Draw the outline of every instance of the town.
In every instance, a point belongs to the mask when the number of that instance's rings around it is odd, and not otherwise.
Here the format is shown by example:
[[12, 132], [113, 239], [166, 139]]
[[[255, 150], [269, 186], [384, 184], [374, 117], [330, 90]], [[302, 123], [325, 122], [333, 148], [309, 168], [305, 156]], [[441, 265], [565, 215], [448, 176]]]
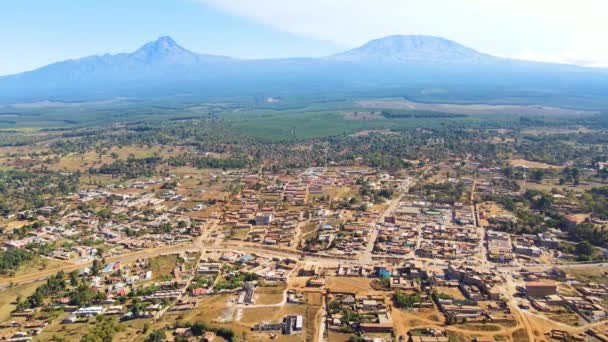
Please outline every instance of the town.
[[[192, 170], [163, 177], [146, 177], [88, 185], [54, 200], [55, 204], [8, 214], [3, 232], [4, 292], [17, 297], [5, 305], [0, 334], [9, 341], [80, 339], [83, 327], [94, 324], [88, 333], [124, 340], [153, 339], [225, 341], [251, 340], [308, 341], [450, 341], [458, 339], [478, 341], [513, 340], [608, 340], [608, 281], [607, 250], [569, 241], [568, 227], [583, 224], [605, 225], [606, 221], [589, 213], [570, 194], [521, 191], [508, 173], [530, 171], [515, 164], [512, 169], [485, 168], [473, 161], [455, 160], [441, 165], [422, 163], [406, 172], [391, 173], [368, 167], [315, 167], [285, 172], [246, 173], [239, 170]], [[522, 215], [498, 198], [550, 196], [549, 207], [565, 212], [562, 220], [540, 234], [516, 233], [504, 227], [515, 226]], [[46, 186], [68, 181], [73, 174], [65, 172]], [[579, 258], [589, 248], [587, 260]]]

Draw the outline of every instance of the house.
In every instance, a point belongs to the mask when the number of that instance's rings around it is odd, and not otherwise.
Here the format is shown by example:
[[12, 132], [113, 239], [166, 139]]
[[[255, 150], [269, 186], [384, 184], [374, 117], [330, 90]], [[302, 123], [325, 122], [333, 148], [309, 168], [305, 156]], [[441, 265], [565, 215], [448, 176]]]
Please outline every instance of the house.
[[325, 278], [318, 277], [314, 277], [314, 278], [309, 279], [307, 283], [307, 286], [312, 287], [321, 287], [325, 286]]
[[347, 295], [341, 300], [342, 304], [349, 305], [354, 305], [356, 302], [355, 298], [351, 295]]
[[366, 333], [389, 333], [393, 331], [393, 323], [391, 322], [389, 323], [361, 323], [360, 326], [361, 330]]
[[299, 272], [299, 276], [314, 276], [319, 275], [319, 266], [317, 265], [305, 265], [305, 266], [301, 268]]
[[365, 311], [376, 311], [378, 308], [382, 306], [382, 304], [379, 304], [376, 300], [370, 299], [367, 299], [363, 300], [361, 305], [361, 309]]
[[193, 334], [191, 328], [177, 328], [174, 333], [174, 336], [186, 337], [190, 337], [194, 335]]
[[73, 313], [77, 317], [90, 317], [99, 315], [103, 313], [104, 313], [104, 308], [101, 306], [93, 306], [89, 307], [84, 307], [80, 308]]
[[208, 292], [208, 290], [204, 288], [200, 288], [200, 287], [192, 290], [192, 296], [199, 296], [206, 295]]

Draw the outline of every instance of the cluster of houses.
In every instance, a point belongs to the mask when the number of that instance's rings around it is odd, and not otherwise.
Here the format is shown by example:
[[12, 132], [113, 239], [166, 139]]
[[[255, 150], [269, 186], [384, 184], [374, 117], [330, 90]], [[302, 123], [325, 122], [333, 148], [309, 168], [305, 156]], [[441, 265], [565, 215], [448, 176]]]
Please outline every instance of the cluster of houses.
[[[327, 325], [330, 330], [341, 331], [348, 330], [356, 332], [369, 333], [392, 333], [393, 329], [393, 321], [388, 306], [385, 301], [385, 296], [379, 295], [358, 295], [355, 293], [337, 293], [331, 295], [329, 299], [330, 310], [327, 319]], [[350, 320], [349, 312], [355, 312], [359, 318], [357, 321]]]
[[560, 312], [565, 308], [577, 314], [586, 322], [597, 322], [606, 319], [607, 315], [604, 300], [608, 294], [608, 285], [604, 284], [591, 283], [583, 283], [573, 279], [567, 281], [574, 286], [578, 293], [560, 292], [558, 284], [560, 280], [564, 280], [568, 279], [564, 272], [556, 269], [554, 271], [543, 274], [541, 279], [533, 273], [525, 272], [521, 273], [525, 280], [527, 280], [525, 287], [521, 289], [530, 302], [530, 305], [536, 310], [542, 312]]
[[417, 200], [415, 196], [411, 196], [409, 200], [401, 202], [391, 215], [384, 218], [384, 222], [378, 224], [379, 232], [375, 242], [374, 253], [382, 256], [399, 255], [410, 255], [415, 254], [420, 257], [440, 259], [446, 260], [471, 256], [479, 252], [479, 245], [480, 237], [474, 225], [474, 216], [471, 209], [458, 203], [452, 205], [428, 202]]
[[[6, 249], [23, 249], [33, 244], [55, 246], [48, 256], [59, 260], [80, 261], [90, 260], [98, 255], [98, 245], [104, 245], [104, 250], [110, 254], [120, 254], [127, 250], [157, 247], [167, 245], [192, 242], [192, 237], [198, 235], [207, 222], [202, 219], [192, 219], [185, 208], [177, 207], [169, 201], [174, 200], [147, 188], [175, 178], [167, 177], [163, 179], [154, 179], [138, 182], [133, 182], [125, 186], [112, 184], [96, 190], [83, 190], [66, 199], [66, 205], [60, 208], [49, 207], [39, 212], [39, 217], [32, 211], [19, 213], [21, 218], [42, 223], [26, 232], [25, 236], [19, 239], [2, 241], [2, 247]], [[122, 217], [122, 219], [110, 219], [85, 208], [94, 202], [103, 205], [106, 212], [115, 217]]]
[[[469, 209], [463, 210], [460, 205], [454, 206], [446, 204], [432, 203], [417, 201], [412, 204], [420, 209], [420, 215], [417, 216], [420, 226], [420, 236], [421, 240], [416, 251], [417, 256], [447, 260], [457, 258], [465, 258], [478, 253], [480, 237], [475, 226], [471, 225], [468, 218], [471, 214]], [[456, 220], [456, 213], [461, 211], [461, 215], [462, 222]]]

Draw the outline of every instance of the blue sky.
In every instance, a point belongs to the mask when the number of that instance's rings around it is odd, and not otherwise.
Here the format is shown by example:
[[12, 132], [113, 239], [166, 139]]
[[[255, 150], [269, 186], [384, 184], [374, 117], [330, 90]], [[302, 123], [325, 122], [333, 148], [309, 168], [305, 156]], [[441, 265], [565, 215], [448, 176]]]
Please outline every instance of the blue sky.
[[483, 52], [508, 57], [596, 66], [608, 66], [608, 27], [605, 23], [608, 1], [601, 0], [316, 0], [40, 0], [8, 0], [0, 2], [0, 75], [28, 70], [56, 61], [96, 54], [132, 51], [147, 42], [168, 34], [183, 46], [193, 51], [247, 58], [306, 56], [322, 56], [357, 46], [371, 39], [394, 34], [429, 34], [451, 39]]
[[52, 62], [94, 54], [113, 53], [133, 51], [145, 43], [161, 36], [170, 36], [187, 49], [202, 53], [220, 54], [246, 58], [305, 56], [321, 56], [333, 53], [344, 48], [338, 44], [288, 33], [250, 19], [234, 15], [203, 3], [191, 0], [8, 0], [0, 2], [0, 41], [3, 47], [0, 51], [0, 75], [29, 70]]

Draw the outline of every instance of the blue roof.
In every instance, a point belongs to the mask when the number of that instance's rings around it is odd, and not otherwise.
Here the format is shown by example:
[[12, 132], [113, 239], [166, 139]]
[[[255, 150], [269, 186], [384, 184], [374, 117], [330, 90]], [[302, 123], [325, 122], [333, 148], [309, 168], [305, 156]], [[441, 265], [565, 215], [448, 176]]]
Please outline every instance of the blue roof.
[[113, 270], [115, 263], [116, 262], [111, 262], [113, 263], [109, 263], [103, 270], [104, 274], [105, 273], [113, 271]]
[[385, 269], [380, 269], [376, 272], [378, 276], [383, 278], [387, 278], [391, 276], [391, 272]]
[[253, 259], [253, 256], [251, 255], [246, 255], [242, 256], [239, 260], [239, 262], [245, 262], [249, 261]]

